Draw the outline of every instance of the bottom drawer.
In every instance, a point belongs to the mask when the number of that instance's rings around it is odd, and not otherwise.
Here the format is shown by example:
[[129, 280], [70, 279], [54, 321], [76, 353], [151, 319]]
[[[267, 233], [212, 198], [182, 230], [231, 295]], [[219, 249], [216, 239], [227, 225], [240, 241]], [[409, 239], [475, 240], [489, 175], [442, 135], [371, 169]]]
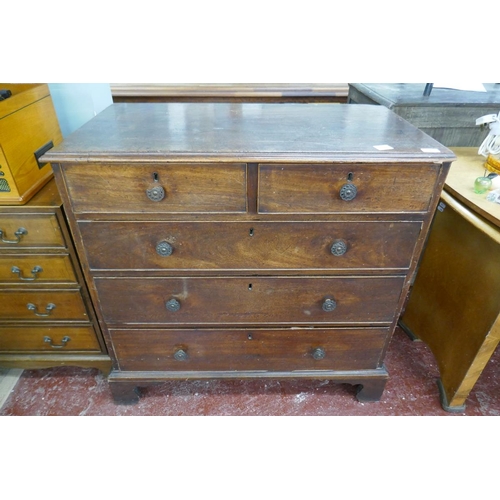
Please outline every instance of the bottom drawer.
[[253, 370], [274, 371], [309, 370], [347, 370], [372, 369], [379, 366], [384, 346], [389, 332], [389, 328], [366, 328], [362, 329], [346, 328], [327, 329], [297, 328], [295, 329], [211, 330], [125, 330], [111, 329], [110, 333], [120, 370], [141, 371], [231, 371]]
[[0, 326], [0, 351], [8, 352], [21, 351], [48, 351], [55, 352], [82, 351], [101, 351], [93, 326], [84, 326], [59, 327], [43, 326], [38, 327], [30, 326]]

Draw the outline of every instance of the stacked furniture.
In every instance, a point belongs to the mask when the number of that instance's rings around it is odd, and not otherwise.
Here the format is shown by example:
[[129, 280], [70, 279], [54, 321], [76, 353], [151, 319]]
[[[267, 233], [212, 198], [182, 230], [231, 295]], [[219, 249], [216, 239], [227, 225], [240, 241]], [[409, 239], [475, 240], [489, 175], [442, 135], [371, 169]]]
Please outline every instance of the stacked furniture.
[[352, 104], [372, 104], [385, 106], [447, 147], [479, 147], [488, 133], [488, 128], [482, 128], [476, 125], [476, 119], [489, 114], [498, 114], [500, 110], [500, 84], [483, 84], [486, 92], [460, 90], [456, 89], [434, 87], [429, 95], [425, 95], [426, 84], [392, 83], [349, 83], [348, 102]]
[[50, 163], [40, 160], [43, 154], [62, 141], [62, 135], [47, 84], [23, 84], [1, 83], [4, 97], [0, 102], [0, 368], [41, 368], [66, 365], [100, 368], [105, 373], [109, 372], [110, 362], [76, 253]]

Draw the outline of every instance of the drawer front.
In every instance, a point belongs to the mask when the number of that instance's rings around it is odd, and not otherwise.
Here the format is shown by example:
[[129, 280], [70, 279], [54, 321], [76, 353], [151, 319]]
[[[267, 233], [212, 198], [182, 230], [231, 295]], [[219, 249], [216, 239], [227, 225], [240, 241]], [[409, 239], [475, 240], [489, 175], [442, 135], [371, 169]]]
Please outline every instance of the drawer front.
[[64, 290], [60, 291], [40, 290], [21, 291], [9, 290], [4, 290], [0, 292], [0, 320], [51, 321], [67, 320], [88, 321], [88, 317], [84, 303], [79, 290]]
[[92, 326], [66, 326], [62, 327], [46, 326], [38, 326], [34, 327], [28, 326], [0, 326], [0, 351], [40, 351], [63, 354], [69, 351], [100, 351], [100, 347]]
[[95, 282], [104, 318], [108, 323], [149, 324], [272, 324], [281, 323], [290, 324], [391, 323], [404, 280], [402, 277], [364, 278], [290, 278], [286, 277], [272, 278], [239, 278], [156, 278], [144, 279], [122, 278], [96, 278]]
[[11, 283], [34, 284], [51, 282], [66, 283], [76, 283], [77, 281], [69, 255], [21, 255], [17, 254], [3, 255], [0, 254], [0, 281]]
[[63, 236], [59, 225], [55, 215], [39, 214], [41, 215], [18, 215], [0, 214], [0, 250], [7, 249], [37, 247], [65, 247]]
[[[111, 212], [126, 213], [237, 213], [246, 211], [246, 164], [200, 164], [178, 165], [65, 165], [64, 176], [75, 213]], [[163, 199], [160, 193], [163, 189]]]
[[[385, 213], [424, 212], [428, 210], [430, 202], [430, 195], [433, 191], [439, 171], [439, 165], [357, 165], [353, 164], [297, 165], [269, 165], [261, 164], [259, 168], [259, 188], [258, 209], [260, 213], [356, 213], [379, 212]], [[357, 188], [354, 198], [350, 199], [354, 194], [353, 185]]]
[[421, 226], [420, 222], [295, 222], [291, 223], [257, 222], [253, 223], [209, 222], [82, 222], [79, 226], [87, 253], [90, 268], [96, 270], [185, 270], [308, 269], [332, 270], [339, 269], [407, 269]]
[[121, 370], [171, 371], [188, 371], [193, 370], [216, 371], [260, 370], [269, 371], [318, 370], [344, 370], [375, 369], [380, 361], [382, 350], [388, 334], [388, 329], [381, 328], [353, 329], [301, 329], [284, 330], [125, 330], [111, 329], [110, 334], [118, 361]]

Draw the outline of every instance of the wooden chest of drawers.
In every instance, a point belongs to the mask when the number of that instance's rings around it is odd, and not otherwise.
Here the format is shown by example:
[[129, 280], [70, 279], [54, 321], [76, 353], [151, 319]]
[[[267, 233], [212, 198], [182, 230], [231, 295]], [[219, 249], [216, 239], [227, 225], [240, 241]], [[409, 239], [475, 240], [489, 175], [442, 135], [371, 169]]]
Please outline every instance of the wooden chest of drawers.
[[63, 365], [70, 365], [99, 368], [107, 374], [110, 370], [111, 364], [94, 312], [62, 210], [62, 204], [55, 182], [52, 178], [25, 206], [0, 206], [0, 367], [39, 368]]
[[43, 157], [52, 162], [85, 273], [114, 365], [108, 381], [117, 402], [136, 402], [140, 387], [166, 380], [192, 378], [309, 377], [359, 385], [358, 400], [373, 401], [380, 399], [388, 376], [384, 356], [408, 290], [453, 153], [383, 107], [324, 104], [185, 104], [114, 104]]

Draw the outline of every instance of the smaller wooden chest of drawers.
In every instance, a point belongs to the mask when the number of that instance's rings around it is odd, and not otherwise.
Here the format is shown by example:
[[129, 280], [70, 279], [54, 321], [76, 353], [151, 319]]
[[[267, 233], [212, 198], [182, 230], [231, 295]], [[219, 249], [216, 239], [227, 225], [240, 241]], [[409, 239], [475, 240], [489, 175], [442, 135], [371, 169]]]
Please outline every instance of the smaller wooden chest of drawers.
[[64, 217], [61, 200], [53, 178], [24, 206], [0, 206], [0, 367], [37, 368], [66, 365], [100, 368], [105, 373], [109, 372], [110, 361]]

